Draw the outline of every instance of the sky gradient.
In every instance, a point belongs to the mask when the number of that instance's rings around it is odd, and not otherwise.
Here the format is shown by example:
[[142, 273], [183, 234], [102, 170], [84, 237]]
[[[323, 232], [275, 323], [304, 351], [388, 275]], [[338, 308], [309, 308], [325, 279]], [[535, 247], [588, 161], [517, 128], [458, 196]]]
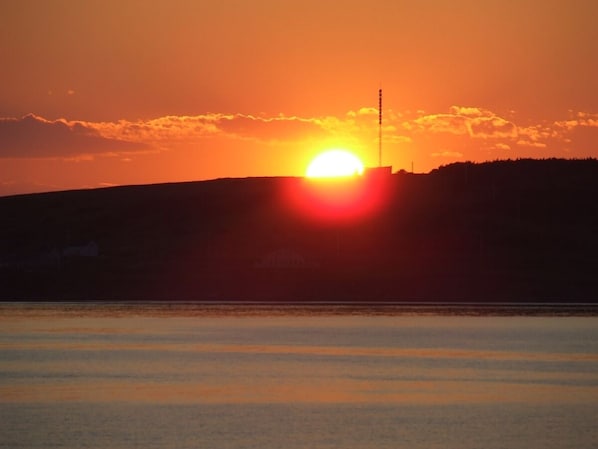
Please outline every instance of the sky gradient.
[[325, 148], [348, 148], [369, 165], [377, 164], [377, 89], [384, 89], [383, 162], [397, 170], [424, 172], [452, 162], [534, 157], [598, 157], [598, 2], [591, 0], [498, 1], [490, 0], [372, 0], [368, 1], [286, 0], [220, 0], [151, 2], [127, 0], [65, 0], [0, 2], [0, 195], [28, 192], [231, 177], [303, 175], [310, 160]]

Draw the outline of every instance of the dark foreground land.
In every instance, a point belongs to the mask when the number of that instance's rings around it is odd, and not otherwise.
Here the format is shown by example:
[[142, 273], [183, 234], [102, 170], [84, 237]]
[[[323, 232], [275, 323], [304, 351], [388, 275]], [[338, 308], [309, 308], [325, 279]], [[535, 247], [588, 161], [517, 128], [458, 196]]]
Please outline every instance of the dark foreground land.
[[598, 160], [521, 160], [480, 164], [453, 164], [424, 175], [402, 173], [361, 179], [351, 189], [357, 200], [344, 199], [344, 208], [333, 202], [322, 205], [309, 182], [299, 178], [248, 178], [38, 194], [0, 198], [0, 300], [82, 300], [323, 301], [417, 301], [598, 302]]

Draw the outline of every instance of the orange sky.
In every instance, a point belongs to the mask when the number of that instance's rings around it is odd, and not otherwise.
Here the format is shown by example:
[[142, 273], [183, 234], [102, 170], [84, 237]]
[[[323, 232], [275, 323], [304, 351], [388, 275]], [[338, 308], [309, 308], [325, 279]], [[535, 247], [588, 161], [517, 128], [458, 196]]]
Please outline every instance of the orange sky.
[[0, 194], [114, 185], [249, 176], [302, 175], [311, 157], [324, 149], [338, 147], [354, 150], [368, 166], [377, 163], [377, 90], [384, 89], [384, 164], [421, 173], [454, 161], [478, 161], [524, 157], [598, 157], [598, 2], [591, 0], [410, 0], [295, 0], [220, 0], [151, 2], [126, 0], [27, 0], [0, 3]]

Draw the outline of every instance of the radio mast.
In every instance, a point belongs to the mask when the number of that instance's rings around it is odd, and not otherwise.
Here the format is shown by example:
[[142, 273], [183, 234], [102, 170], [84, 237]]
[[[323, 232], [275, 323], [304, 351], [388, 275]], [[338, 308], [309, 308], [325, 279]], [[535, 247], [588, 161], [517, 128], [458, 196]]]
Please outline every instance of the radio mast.
[[379, 112], [378, 110], [379, 126], [378, 144], [379, 154], [379, 162], [378, 166], [381, 167], [382, 165], [382, 89], [379, 89]]

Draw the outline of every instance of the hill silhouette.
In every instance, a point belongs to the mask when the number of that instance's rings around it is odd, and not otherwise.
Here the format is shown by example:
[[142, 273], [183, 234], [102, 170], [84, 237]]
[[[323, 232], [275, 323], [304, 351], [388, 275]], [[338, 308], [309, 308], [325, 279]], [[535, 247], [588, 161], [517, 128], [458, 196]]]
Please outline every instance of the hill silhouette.
[[359, 181], [369, 193], [364, 202], [377, 201], [377, 206], [353, 214], [320, 205], [320, 213], [310, 213], [309, 208], [318, 206], [308, 181], [301, 178], [246, 178], [23, 195], [0, 198], [0, 300], [80, 300], [95, 299], [118, 300], [311, 301], [529, 301], [598, 302], [598, 161], [549, 159], [450, 164], [424, 175], [401, 172]]

